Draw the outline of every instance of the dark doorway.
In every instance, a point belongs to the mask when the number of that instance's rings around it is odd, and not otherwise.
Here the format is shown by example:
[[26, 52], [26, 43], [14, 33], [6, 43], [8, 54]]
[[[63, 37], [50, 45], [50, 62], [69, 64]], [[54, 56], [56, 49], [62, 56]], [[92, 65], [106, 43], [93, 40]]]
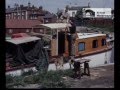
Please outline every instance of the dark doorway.
[[64, 53], [65, 51], [65, 33], [63, 32], [59, 32], [58, 35], [58, 53], [59, 55]]

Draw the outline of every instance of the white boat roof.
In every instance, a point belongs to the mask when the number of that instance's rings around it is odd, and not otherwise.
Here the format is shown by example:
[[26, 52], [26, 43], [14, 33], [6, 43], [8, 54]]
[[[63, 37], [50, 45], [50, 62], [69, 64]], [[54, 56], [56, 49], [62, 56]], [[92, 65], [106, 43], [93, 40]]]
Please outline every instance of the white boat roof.
[[100, 36], [106, 36], [106, 34], [102, 34], [90, 33], [77, 33], [78, 39], [82, 39], [87, 38]]
[[31, 37], [23, 37], [10, 39], [6, 40], [6, 41], [17, 45], [20, 44], [29, 42], [39, 40], [40, 38], [33, 36], [35, 37], [31, 36], [33, 37], [29, 36]]
[[47, 23], [49, 24], [45, 24], [35, 25], [38, 26], [42, 26], [46, 28], [55, 29], [62, 29], [68, 27], [72, 26], [70, 25], [72, 24], [64, 23]]

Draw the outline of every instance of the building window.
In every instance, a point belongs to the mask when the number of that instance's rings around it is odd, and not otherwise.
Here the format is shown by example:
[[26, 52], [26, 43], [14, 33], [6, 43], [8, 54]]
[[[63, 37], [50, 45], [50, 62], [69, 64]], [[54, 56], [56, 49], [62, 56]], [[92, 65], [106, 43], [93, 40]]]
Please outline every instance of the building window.
[[72, 12], [72, 17], [75, 17], [75, 12]]
[[106, 45], [106, 40], [104, 39], [101, 40], [102, 46]]
[[29, 30], [29, 29], [27, 29], [26, 31], [28, 34]]
[[92, 46], [93, 48], [97, 48], [98, 46], [98, 40], [93, 40]]
[[13, 30], [11, 29], [9, 29], [9, 33], [13, 33]]
[[24, 12], [22, 12], [22, 15], [24, 15]]
[[84, 42], [80, 42], [78, 45], [78, 50], [80, 51], [84, 51], [85, 49], [85, 43]]
[[20, 19], [20, 16], [18, 16], [18, 19]]
[[20, 15], [20, 13], [17, 14]]
[[49, 35], [53, 34], [52, 33], [50, 29], [47, 29], [45, 34]]
[[43, 31], [44, 30], [40, 29], [40, 33], [43, 33]]
[[22, 16], [22, 19], [24, 19], [24, 16]]

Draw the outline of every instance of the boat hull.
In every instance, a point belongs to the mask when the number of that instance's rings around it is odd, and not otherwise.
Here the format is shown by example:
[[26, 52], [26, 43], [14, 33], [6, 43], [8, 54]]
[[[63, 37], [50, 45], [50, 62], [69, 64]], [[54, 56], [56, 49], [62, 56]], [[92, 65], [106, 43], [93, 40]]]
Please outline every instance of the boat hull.
[[[112, 54], [112, 48], [110, 49], [109, 50], [98, 53], [93, 53], [95, 54], [85, 56], [81, 58], [79, 58], [79, 57], [74, 60], [76, 61], [82, 59], [90, 59], [89, 66], [92, 67], [96, 67], [101, 66], [106, 64], [110, 64], [110, 60], [112, 56], [113, 52]], [[24, 72], [26, 72], [30, 70], [37, 71], [33, 65], [32, 67], [28, 67], [23, 69], [19, 69], [11, 71], [6, 72], [6, 75], [10, 75], [10, 74], [14, 76], [16, 76], [20, 75]], [[65, 70], [66, 69], [70, 69], [70, 66], [68, 62], [64, 64], [63, 67], [58, 67], [58, 69], [62, 69]], [[48, 71], [52, 70], [56, 70], [56, 67], [54, 63], [50, 64], [49, 63]], [[83, 68], [83, 63], [82, 66]]]

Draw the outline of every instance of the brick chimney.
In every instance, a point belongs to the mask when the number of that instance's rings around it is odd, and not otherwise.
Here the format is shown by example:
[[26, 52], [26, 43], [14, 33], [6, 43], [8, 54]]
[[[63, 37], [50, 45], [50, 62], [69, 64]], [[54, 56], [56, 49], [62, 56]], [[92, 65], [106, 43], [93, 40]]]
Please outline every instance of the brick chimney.
[[10, 8], [9, 4], [8, 6], [8, 10]]

